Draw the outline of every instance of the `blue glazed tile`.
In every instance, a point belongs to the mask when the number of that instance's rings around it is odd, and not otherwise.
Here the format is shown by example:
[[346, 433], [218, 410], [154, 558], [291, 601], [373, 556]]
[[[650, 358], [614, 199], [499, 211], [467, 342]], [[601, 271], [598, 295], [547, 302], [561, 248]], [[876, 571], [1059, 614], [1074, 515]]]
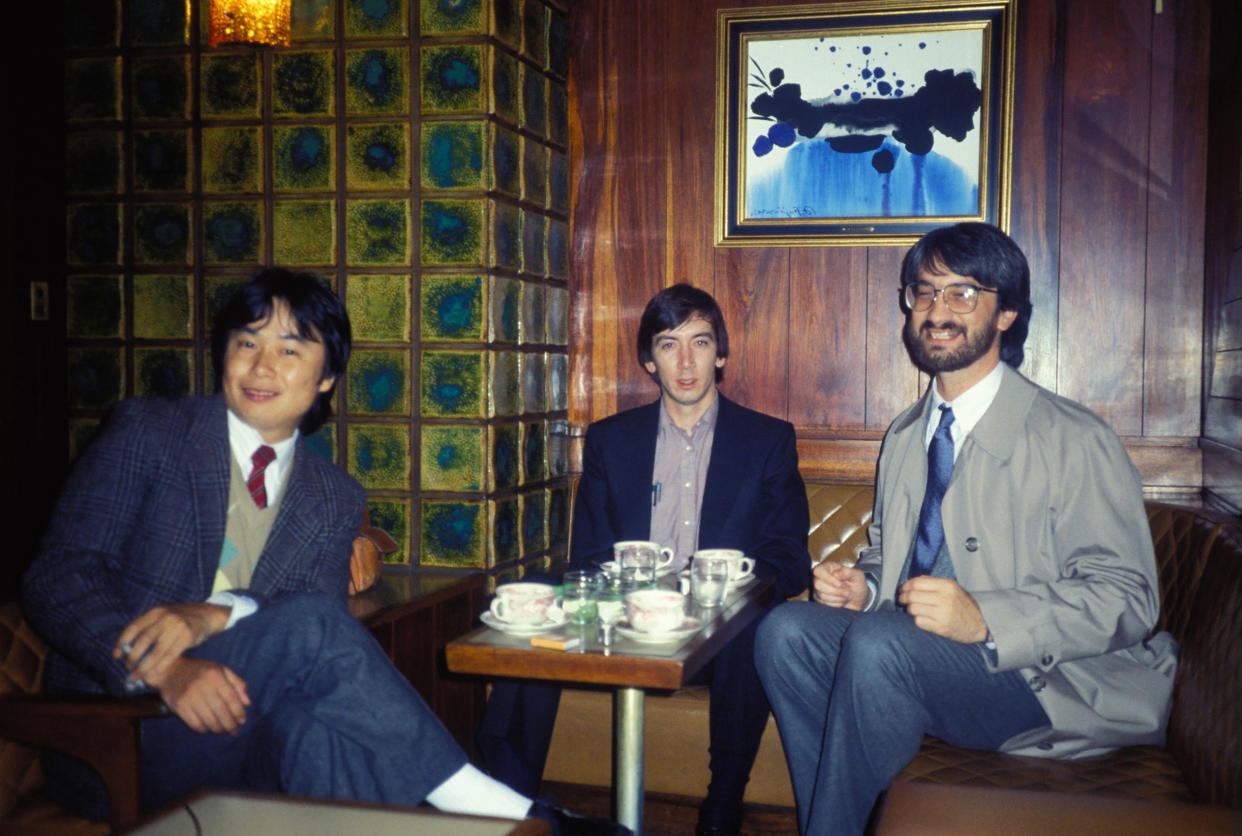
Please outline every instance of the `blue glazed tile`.
[[526, 413], [544, 412], [547, 408], [546, 399], [546, 356], [541, 352], [523, 354], [523, 372], [522, 376], [523, 402], [523, 408]]
[[484, 278], [480, 276], [424, 276], [421, 288], [421, 336], [424, 341], [466, 341], [481, 342], [486, 340], [486, 319], [484, 315]]
[[527, 283], [524, 289], [522, 314], [524, 343], [544, 343], [546, 336], [546, 286], [531, 283]]
[[[329, 462], [338, 463], [337, 452], [335, 425], [329, 422], [321, 426], [316, 432], [305, 437], [308, 448], [314, 453]], [[390, 534], [393, 532], [389, 529], [385, 528]]]
[[491, 490], [497, 490], [517, 487], [521, 480], [520, 459], [520, 432], [518, 424], [507, 424], [490, 427], [491, 451]]
[[492, 52], [493, 58], [492, 66], [491, 105], [493, 112], [499, 117], [514, 125], [519, 121], [520, 107], [521, 73], [518, 60], [507, 53], [497, 50]]
[[204, 278], [205, 322], [214, 322], [217, 315], [231, 296], [246, 280], [246, 276], [209, 276]]
[[545, 203], [547, 195], [547, 152], [544, 146], [536, 141], [524, 137], [522, 141], [523, 163], [522, 183], [523, 191], [522, 197], [529, 202], [541, 205]]
[[137, 206], [134, 211], [135, 243], [134, 261], [138, 264], [169, 264], [186, 265], [191, 263], [190, 207], [186, 204], [150, 204]]
[[567, 223], [549, 219], [547, 223], [547, 273], [550, 277], [560, 279], [569, 279], [569, 228]]
[[420, 542], [420, 566], [431, 566], [486, 568], [486, 539], [485, 532], [488, 514], [483, 502], [453, 502], [424, 500], [421, 507], [422, 519]]
[[491, 266], [514, 271], [520, 270], [521, 264], [521, 226], [519, 209], [506, 203], [494, 202], [492, 206], [493, 220], [493, 234], [491, 244]]
[[515, 51], [521, 50], [522, 22], [520, 8], [521, 0], [492, 0], [492, 30], [498, 39], [509, 48]]
[[262, 203], [211, 203], [203, 205], [204, 241], [204, 258], [207, 263], [257, 263], [262, 249], [263, 228], [262, 223]]
[[118, 3], [113, 0], [99, 0], [99, 2], [83, 3], [76, 4], [72, 14], [65, 14], [63, 18], [66, 46], [71, 48], [114, 47], [119, 43]]
[[568, 465], [570, 441], [569, 423], [565, 420], [556, 420], [549, 423], [548, 450], [548, 477], [554, 479], [568, 474]]
[[548, 407], [549, 411], [565, 410], [568, 406], [567, 386], [568, 364], [568, 358], [566, 354], [556, 353], [548, 353]]
[[547, 29], [547, 69], [559, 77], [563, 79], [568, 77], [570, 42], [570, 34], [568, 22], [564, 13], [556, 9], [549, 9]]
[[530, 556], [545, 549], [547, 543], [545, 526], [546, 522], [546, 497], [543, 489], [521, 495], [522, 533], [522, 548], [524, 556]]
[[123, 303], [121, 277], [116, 275], [106, 276], [72, 276], [66, 277], [66, 335], [70, 337], [114, 337], [122, 337]]
[[120, 207], [115, 204], [79, 204], [69, 206], [67, 210], [67, 259], [70, 264], [119, 264], [121, 255], [121, 234]]
[[422, 124], [421, 150], [422, 184], [426, 189], [469, 189], [480, 190], [488, 187], [484, 175], [484, 143], [488, 125], [483, 121], [453, 122], [428, 122]]
[[546, 91], [547, 81], [541, 73], [523, 64], [521, 68], [522, 86], [522, 102], [521, 127], [541, 136], [545, 135], [546, 129], [546, 110], [547, 96]]
[[134, 59], [131, 86], [135, 119], [164, 118], [186, 119], [188, 115], [188, 74], [187, 58], [183, 56], [154, 56]]
[[520, 355], [516, 352], [503, 351], [492, 353], [492, 360], [490, 390], [490, 407], [489, 414], [493, 416], [513, 416], [521, 413], [521, 374]]
[[68, 374], [68, 403], [70, 408], [76, 410], [102, 410], [111, 406], [121, 397], [123, 388], [122, 349], [111, 349], [82, 348], [69, 350], [67, 358]]
[[347, 371], [348, 383], [347, 410], [352, 415], [409, 415], [409, 361], [407, 352], [388, 350], [356, 350], [351, 357]]
[[332, 126], [291, 126], [287, 127], [275, 127], [273, 131], [274, 157], [274, 186], [277, 191], [329, 191], [335, 188], [335, 168], [332, 163], [334, 148]]
[[347, 200], [347, 257], [349, 265], [409, 265], [410, 259], [409, 202], [402, 200]]
[[439, 266], [478, 266], [483, 264], [483, 248], [485, 243], [483, 235], [484, 216], [486, 205], [483, 200], [426, 200], [422, 202], [421, 229], [421, 261], [424, 265]]
[[544, 65], [546, 58], [545, 6], [539, 0], [524, 0], [522, 25], [523, 31], [523, 51], [525, 55], [533, 60], [540, 66]]
[[66, 189], [71, 192], [117, 192], [121, 189], [120, 172], [121, 133], [113, 131], [94, 131], [79, 133], [71, 133], [66, 138]]
[[555, 554], [561, 554], [567, 549], [570, 522], [569, 517], [569, 491], [565, 488], [558, 488], [547, 491], [547, 518], [548, 548]]
[[522, 282], [495, 276], [492, 280], [489, 303], [491, 327], [491, 341], [500, 342], [517, 343], [521, 340]]
[[544, 480], [547, 475], [545, 426], [543, 421], [523, 424], [522, 442], [524, 477], [525, 484]]
[[408, 124], [383, 123], [379, 124], [352, 125], [347, 128], [347, 147], [346, 170], [347, 184], [351, 191], [374, 189], [394, 191], [404, 191], [410, 188], [410, 172], [409, 168], [410, 144]]
[[134, 187], [136, 191], [186, 191], [189, 174], [188, 132], [179, 130], [138, 132], [134, 136], [133, 157]]
[[399, 37], [407, 34], [407, 17], [405, 0], [345, 0], [345, 35], [350, 38], [361, 37]]
[[188, 44], [189, 28], [187, 18], [190, 4], [165, 0], [130, 0], [126, 5], [129, 11], [126, 34], [131, 45], [140, 46], [176, 46]]
[[384, 556], [384, 563], [389, 564], [409, 564], [410, 559], [406, 544], [409, 542], [411, 529], [410, 516], [410, 508], [408, 500], [391, 500], [371, 498], [366, 505], [372, 525], [386, 531], [399, 545], [399, 550]]
[[554, 150], [549, 152], [548, 169], [548, 205], [551, 210], [568, 215], [570, 203], [570, 169], [567, 155]]
[[292, 0], [290, 20], [291, 38], [294, 43], [301, 41], [333, 38], [335, 18], [333, 0]]
[[202, 130], [202, 186], [205, 193], [257, 192], [262, 190], [262, 165], [263, 153], [260, 129], [256, 127], [209, 127]]
[[498, 125], [494, 125], [492, 150], [493, 166], [493, 185], [496, 190], [514, 198], [520, 198], [522, 168], [520, 161], [520, 139], [517, 134]]
[[483, 101], [482, 71], [484, 64], [482, 47], [475, 45], [451, 45], [445, 46], [423, 47], [420, 57], [422, 85], [421, 94], [422, 111], [426, 113], [477, 112], [482, 111]]
[[420, 0], [420, 34], [425, 37], [434, 36], [469, 34], [487, 35], [486, 9], [482, 0]]
[[193, 376], [192, 353], [190, 349], [172, 348], [135, 348], [135, 395], [175, 398], [191, 394]]
[[408, 86], [407, 63], [407, 50], [400, 48], [386, 49], [348, 50], [346, 54], [346, 111], [351, 115], [386, 114], [402, 114], [408, 112], [407, 91]]
[[569, 139], [569, 104], [568, 91], [565, 84], [554, 81], [548, 84], [548, 138], [562, 145], [568, 145]]
[[355, 341], [397, 341], [408, 342], [410, 338], [411, 304], [410, 277], [406, 275], [367, 275], [350, 277], [347, 285], [346, 302]]
[[429, 351], [422, 352], [421, 369], [421, 415], [429, 417], [484, 417], [484, 354], [479, 352]]
[[273, 113], [278, 116], [294, 115], [329, 116], [334, 112], [334, 53], [329, 50], [316, 50], [281, 53], [274, 53], [273, 58], [273, 82], [272, 87]]
[[88, 119], [116, 119], [120, 117], [120, 58], [81, 58], [67, 61], [65, 68], [65, 115], [70, 121]]
[[421, 471], [420, 484], [422, 490], [456, 491], [461, 492], [479, 491], [485, 489], [484, 448], [485, 427], [475, 426], [425, 426], [421, 427]]
[[521, 509], [517, 496], [488, 503], [491, 507], [493, 542], [493, 565], [498, 565], [518, 559], [521, 555]]
[[257, 54], [239, 54], [235, 55], [206, 55], [202, 60], [200, 110], [203, 118], [222, 117], [256, 117], [260, 116], [259, 67]]
[[546, 272], [545, 252], [546, 244], [546, 220], [542, 215], [523, 209], [521, 213], [522, 223], [522, 272], [541, 278]]
[[568, 343], [569, 292], [565, 288], [549, 287], [547, 291], [547, 343], [564, 345]]
[[371, 425], [351, 424], [348, 429], [349, 472], [366, 488], [377, 490], [409, 490], [410, 461], [408, 427], [397, 425]]

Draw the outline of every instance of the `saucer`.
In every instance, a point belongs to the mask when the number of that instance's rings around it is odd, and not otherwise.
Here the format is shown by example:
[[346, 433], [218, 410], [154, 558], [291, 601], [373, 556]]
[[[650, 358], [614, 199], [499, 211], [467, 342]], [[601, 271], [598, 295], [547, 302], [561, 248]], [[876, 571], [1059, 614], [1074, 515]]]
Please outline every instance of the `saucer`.
[[756, 576], [753, 573], [738, 580], [730, 580], [728, 583], [728, 590], [736, 590], [746, 586], [754, 580]]
[[670, 631], [662, 632], [655, 632], [639, 631], [630, 625], [627, 617], [616, 623], [615, 628], [617, 633], [636, 642], [648, 644], [659, 644], [683, 640], [691, 636], [702, 628], [702, 624], [699, 620], [687, 617], [680, 626]]
[[499, 619], [489, 611], [485, 611], [481, 616], [482, 622], [489, 627], [511, 635], [520, 636], [531, 636], [541, 634], [560, 627], [564, 625], [564, 619], [548, 618], [542, 622], [534, 624], [512, 624]]

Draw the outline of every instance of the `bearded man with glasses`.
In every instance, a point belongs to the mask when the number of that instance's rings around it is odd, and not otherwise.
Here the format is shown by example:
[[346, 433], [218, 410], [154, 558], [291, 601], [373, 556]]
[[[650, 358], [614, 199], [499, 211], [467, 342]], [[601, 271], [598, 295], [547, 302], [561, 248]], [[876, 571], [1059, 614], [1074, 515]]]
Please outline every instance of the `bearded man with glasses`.
[[1037, 387], [1018, 374], [1030, 313], [1028, 264], [1015, 242], [986, 223], [965, 223], [928, 232], [904, 257], [899, 298], [907, 318], [902, 335], [911, 358], [934, 378], [923, 398], [895, 419], [883, 440], [869, 543], [854, 567], [827, 561], [814, 568], [811, 601], [779, 605], [759, 626], [755, 661], [777, 720], [789, 765], [803, 834], [861, 834], [878, 795], [916, 754], [925, 733], [962, 747], [1058, 758], [1092, 757], [1122, 746], [1163, 743], [1176, 663], [1176, 644], [1166, 632], [1150, 635], [1160, 612], [1153, 548], [1137, 474], [1114, 431], [1084, 407]]

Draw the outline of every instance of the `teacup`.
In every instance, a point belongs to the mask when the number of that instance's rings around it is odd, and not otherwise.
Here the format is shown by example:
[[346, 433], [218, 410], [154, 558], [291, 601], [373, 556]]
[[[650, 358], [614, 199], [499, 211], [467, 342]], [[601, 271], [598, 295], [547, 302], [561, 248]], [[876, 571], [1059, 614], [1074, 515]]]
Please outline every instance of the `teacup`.
[[556, 588], [547, 584], [527, 582], [519, 582], [500, 585], [496, 590], [496, 595], [490, 605], [490, 613], [499, 620], [516, 625], [540, 624], [547, 620], [556, 599]]
[[685, 616], [685, 597], [677, 591], [662, 589], [644, 589], [628, 593], [625, 598], [627, 616], [630, 624], [635, 630], [654, 633], [663, 633], [672, 631], [683, 623]]
[[653, 580], [661, 571], [671, 567], [674, 557], [673, 550], [650, 541], [620, 541], [613, 544], [614, 561], [620, 569], [632, 568], [637, 570], [640, 579]]
[[693, 555], [696, 560], [701, 557], [705, 559], [710, 558], [721, 558], [727, 561], [729, 565], [729, 582], [735, 584], [750, 578], [753, 573], [754, 562], [752, 558], [745, 557], [743, 552], [735, 549], [719, 548], [697, 550]]

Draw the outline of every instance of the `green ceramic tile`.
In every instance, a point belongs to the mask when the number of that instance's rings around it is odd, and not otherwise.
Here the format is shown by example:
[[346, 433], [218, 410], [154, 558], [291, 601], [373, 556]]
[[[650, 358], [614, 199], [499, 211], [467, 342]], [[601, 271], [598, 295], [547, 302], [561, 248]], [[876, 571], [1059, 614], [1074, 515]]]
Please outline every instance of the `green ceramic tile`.
[[570, 430], [568, 420], [555, 420], [549, 422], [548, 445], [547, 457], [548, 461], [548, 477], [554, 479], [566, 475], [568, 471], [568, 463], [570, 447]]
[[423, 37], [468, 34], [486, 34], [486, 10], [483, 0], [420, 0], [420, 33]]
[[516, 424], [493, 425], [489, 430], [489, 455], [491, 483], [491, 490], [499, 490], [517, 487], [521, 479], [520, 425]]
[[125, 5], [128, 10], [126, 36], [129, 43], [135, 46], [179, 46], [188, 44], [189, 34], [188, 14], [190, 6], [188, 2], [184, 3], [167, 0], [129, 0]]
[[503, 351], [491, 353], [490, 403], [489, 414], [493, 416], [515, 416], [521, 413], [521, 356], [518, 352]]
[[488, 186], [484, 164], [484, 146], [488, 128], [487, 123], [482, 121], [460, 122], [423, 122], [421, 132], [421, 183], [424, 188], [445, 190], [460, 189], [485, 190]]
[[546, 518], [547, 505], [545, 493], [543, 489], [523, 494], [521, 498], [521, 535], [523, 556], [529, 556], [547, 548]]
[[456, 502], [423, 500], [421, 504], [422, 522], [420, 536], [419, 566], [434, 566], [474, 568], [486, 568], [486, 552], [488, 516], [485, 504], [481, 502]]
[[139, 119], [162, 118], [188, 119], [188, 58], [182, 55], [138, 57], [134, 59], [131, 83], [134, 118]]
[[521, 507], [518, 497], [489, 501], [492, 537], [492, 565], [496, 566], [518, 559], [521, 555]]
[[562, 152], [551, 150], [549, 154], [548, 179], [548, 205], [551, 210], [567, 215], [569, 211], [570, 201], [570, 170], [568, 156]]
[[378, 425], [350, 424], [348, 430], [349, 471], [366, 489], [383, 490], [408, 490], [410, 473], [408, 427], [399, 425]]
[[521, 184], [520, 141], [519, 135], [498, 125], [492, 125], [492, 138], [493, 187], [498, 191], [514, 198], [520, 198]]
[[545, 63], [546, 57], [545, 7], [540, 0], [524, 0], [522, 25], [523, 31], [523, 53], [541, 67]]
[[425, 426], [421, 427], [421, 474], [420, 485], [422, 490], [463, 491], [480, 491], [485, 489], [484, 450], [485, 427], [476, 426]]
[[384, 350], [364, 350], [353, 351], [347, 371], [348, 385], [347, 411], [352, 415], [410, 415], [409, 397], [409, 355], [407, 351]]
[[558, 353], [548, 353], [547, 358], [547, 395], [548, 399], [547, 406], [549, 412], [568, 409], [567, 377], [568, 373], [568, 358], [566, 354]]
[[330, 50], [313, 50], [273, 54], [273, 82], [272, 86], [273, 112], [276, 116], [304, 115], [309, 116], [329, 116], [333, 114], [335, 85], [334, 72], [334, 53]]
[[75, 204], [67, 207], [67, 260], [69, 264], [119, 264], [121, 256], [121, 231], [120, 208], [117, 204]]
[[281, 265], [331, 265], [336, 263], [336, 221], [334, 200], [318, 201], [275, 201], [273, 208], [273, 238], [275, 263]]
[[401, 275], [350, 276], [347, 286], [346, 302], [355, 341], [408, 341], [410, 337], [410, 277]]
[[257, 202], [207, 203], [203, 205], [203, 240], [204, 258], [207, 263], [257, 263], [260, 259], [263, 237], [262, 204]]
[[408, 87], [408, 50], [400, 48], [386, 49], [348, 50], [346, 54], [346, 112], [351, 115], [388, 114], [402, 114], [408, 111], [407, 91]]
[[546, 220], [542, 215], [523, 209], [521, 213], [522, 225], [521, 233], [522, 245], [522, 272], [538, 277], [545, 275], [546, 269]]
[[345, 8], [345, 34], [347, 38], [366, 37], [398, 37], [408, 34], [407, 21], [408, 17], [405, 0], [343, 0]]
[[546, 341], [550, 343], [564, 345], [568, 343], [569, 324], [568, 322], [570, 293], [566, 289], [557, 287], [548, 287], [546, 291], [547, 331]]
[[520, 109], [520, 72], [518, 60], [507, 53], [495, 49], [492, 53], [492, 69], [491, 108], [496, 115], [514, 125], [518, 124]]
[[64, 14], [63, 19], [66, 46], [72, 48], [113, 47], [119, 44], [119, 26], [118, 3], [114, 0], [95, 0], [94, 2], [74, 4], [73, 14]]
[[103, 410], [113, 405], [122, 395], [124, 382], [122, 357], [124, 352], [120, 349], [83, 348], [69, 350], [67, 356], [68, 378], [68, 406], [74, 410]]
[[422, 351], [421, 360], [421, 414], [426, 417], [484, 417], [484, 376], [485, 356], [482, 352], [436, 351]]
[[520, 270], [521, 264], [521, 233], [520, 210], [509, 203], [493, 203], [492, 224], [492, 237], [490, 244], [492, 266], [514, 271]]
[[483, 261], [485, 202], [481, 200], [426, 200], [421, 202], [421, 264], [435, 266], [460, 265], [481, 265]]
[[65, 67], [65, 88], [64, 92], [65, 114], [70, 121], [89, 119], [120, 119], [120, 75], [121, 67], [119, 58], [81, 58], [67, 61]]
[[491, 330], [490, 341], [516, 343], [521, 340], [522, 282], [495, 276], [491, 281], [489, 306]]
[[525, 64], [521, 64], [522, 104], [520, 126], [542, 137], [546, 131], [547, 80], [541, 73]]
[[122, 281], [120, 276], [71, 276], [66, 278], [66, 335], [70, 337], [122, 337], [123, 308]]
[[522, 23], [520, 6], [521, 0], [492, 0], [492, 21], [493, 31], [497, 38], [504, 44], [515, 51], [521, 50]]
[[547, 478], [546, 449], [546, 429], [543, 421], [522, 424], [522, 448], [524, 479], [526, 483], [541, 481]]
[[390, 564], [408, 564], [410, 560], [406, 545], [409, 540], [411, 528], [409, 500], [395, 500], [371, 498], [367, 504], [371, 524], [387, 532], [399, 545], [398, 550], [384, 557], [384, 562]]
[[563, 79], [568, 77], [570, 45], [570, 30], [566, 14], [558, 10], [550, 7], [547, 25], [547, 57], [546, 68], [555, 75]]
[[69, 454], [71, 462], [75, 461], [80, 454], [96, 437], [101, 423], [98, 419], [71, 419], [69, 423]]
[[548, 544], [549, 549], [558, 552], [562, 552], [567, 548], [570, 524], [569, 513], [569, 491], [565, 488], [558, 488], [547, 491], [547, 522]]
[[118, 192], [121, 188], [120, 169], [121, 133], [113, 131], [94, 131], [81, 133], [71, 133], [66, 138], [66, 189], [71, 192]]
[[296, 43], [300, 41], [333, 38], [335, 20], [333, 0], [291, 0], [291, 39]]
[[547, 220], [547, 273], [550, 277], [565, 280], [569, 278], [569, 225], [563, 222], [554, 220]]
[[522, 137], [522, 197], [529, 202], [542, 205], [546, 202], [547, 192], [547, 150], [541, 143], [526, 137]]
[[568, 145], [569, 139], [569, 100], [567, 87], [563, 82], [551, 81], [547, 87], [548, 98], [547, 105], [547, 132], [548, 138], [562, 145]]
[[183, 130], [136, 132], [134, 137], [133, 154], [133, 167], [134, 187], [137, 192], [158, 191], [186, 191], [189, 180], [189, 145], [188, 132]]
[[192, 318], [193, 278], [186, 276], [135, 275], [133, 281], [134, 337], [141, 339], [187, 339], [192, 337]]
[[347, 260], [350, 265], [409, 265], [410, 258], [409, 203], [403, 200], [352, 200], [347, 202], [346, 234], [347, 246]]
[[238, 127], [203, 128], [202, 134], [203, 152], [202, 156], [203, 190], [207, 193], [252, 192], [262, 191], [262, 148], [260, 128]]
[[543, 412], [547, 409], [546, 396], [546, 370], [547, 366], [545, 353], [540, 352], [523, 354], [523, 371], [522, 378], [523, 408], [525, 413]]
[[135, 394], [141, 396], [154, 396], [174, 398], [191, 394], [193, 385], [192, 350], [187, 348], [136, 348], [134, 352], [135, 364]]
[[410, 140], [408, 124], [368, 124], [348, 126], [347, 131], [347, 153], [346, 166], [347, 186], [352, 191], [371, 189], [394, 190], [405, 190], [410, 188], [409, 152]]
[[312, 452], [327, 461], [334, 463], [338, 463], [335, 424], [328, 422], [320, 427], [316, 432], [308, 436], [304, 436], [308, 447]]
[[421, 284], [420, 333], [424, 341], [463, 341], [482, 342], [486, 340], [486, 321], [484, 303], [484, 278], [480, 276], [441, 276], [429, 275], [424, 277]]
[[200, 111], [203, 118], [224, 117], [256, 117], [260, 116], [259, 73], [258, 52], [241, 54], [206, 55], [202, 58], [201, 73]]
[[190, 206], [186, 204], [147, 204], [134, 207], [135, 248], [134, 259], [136, 264], [167, 264], [186, 265], [192, 263]]
[[546, 338], [547, 290], [545, 286], [533, 283], [527, 283], [524, 289], [522, 312], [524, 342], [533, 343], [544, 343]]
[[421, 108], [423, 113], [478, 112], [483, 109], [483, 47], [479, 45], [451, 45], [445, 46], [424, 47], [421, 51], [420, 58], [422, 86], [421, 91]]
[[204, 278], [204, 300], [205, 308], [203, 322], [208, 323], [214, 322], [216, 316], [230, 297], [246, 280], [248, 276], [230, 275], [226, 276], [208, 276]]
[[276, 191], [332, 191], [335, 187], [335, 167], [332, 162], [334, 153], [333, 128], [329, 126], [290, 126], [273, 128], [274, 160], [274, 183]]

